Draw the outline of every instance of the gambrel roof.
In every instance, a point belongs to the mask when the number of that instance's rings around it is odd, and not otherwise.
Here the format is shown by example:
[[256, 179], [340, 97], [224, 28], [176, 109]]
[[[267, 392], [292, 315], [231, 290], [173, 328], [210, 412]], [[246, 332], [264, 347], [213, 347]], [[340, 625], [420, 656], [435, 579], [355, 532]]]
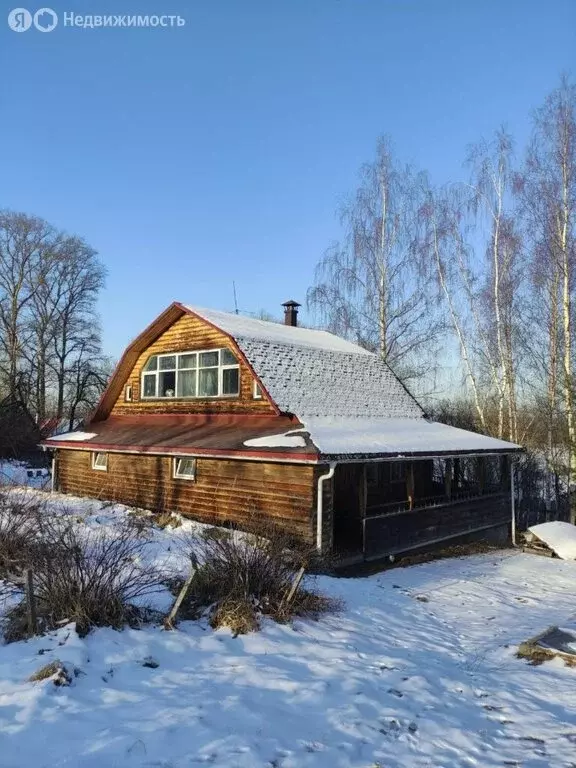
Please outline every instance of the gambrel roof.
[[[52, 438], [44, 443], [53, 447], [144, 453], [226, 456], [316, 463], [328, 459], [354, 461], [363, 458], [510, 453], [520, 447], [500, 440], [428, 421], [421, 407], [387, 365], [376, 355], [348, 341], [327, 332], [283, 325], [209, 309], [191, 307], [174, 302], [127, 347], [85, 433], [72, 433]], [[138, 357], [174, 323], [185, 315], [196, 317], [227, 335], [235, 352], [244, 359], [270, 399], [276, 413], [256, 417], [248, 414], [162, 414], [109, 416]]]
[[282, 412], [296, 415], [301, 420], [311, 417], [332, 417], [345, 418], [368, 417], [391, 418], [418, 418], [423, 416], [423, 410], [391, 370], [379, 357], [352, 343], [328, 332], [288, 326], [195, 307], [186, 308], [225, 332], [234, 340], [268, 393]]

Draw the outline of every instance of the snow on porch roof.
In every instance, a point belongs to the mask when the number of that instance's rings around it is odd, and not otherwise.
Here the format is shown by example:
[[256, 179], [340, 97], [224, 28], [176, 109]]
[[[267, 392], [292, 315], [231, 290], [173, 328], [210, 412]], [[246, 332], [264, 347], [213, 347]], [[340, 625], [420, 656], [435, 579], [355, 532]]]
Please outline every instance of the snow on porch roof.
[[502, 453], [519, 451], [522, 447], [515, 444], [421, 418], [385, 418], [381, 419], [365, 418], [345, 419], [312, 417], [305, 420], [305, 428], [310, 434], [311, 438], [323, 457], [356, 456], [431, 456], [439, 454], [450, 455], [484, 453]]

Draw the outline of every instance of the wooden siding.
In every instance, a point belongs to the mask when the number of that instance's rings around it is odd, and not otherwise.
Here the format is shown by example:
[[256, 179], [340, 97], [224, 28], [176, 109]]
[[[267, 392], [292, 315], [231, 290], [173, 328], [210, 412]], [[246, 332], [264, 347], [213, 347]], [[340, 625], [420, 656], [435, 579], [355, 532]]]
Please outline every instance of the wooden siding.
[[[112, 409], [112, 415], [144, 413], [202, 413], [239, 412], [259, 414], [276, 412], [264, 393], [263, 399], [254, 399], [252, 395], [254, 378], [252, 371], [246, 363], [240, 359], [240, 395], [237, 397], [173, 399], [141, 399], [141, 376], [144, 365], [150, 356], [154, 354], [201, 350], [226, 347], [238, 357], [238, 353], [227, 335], [198, 318], [188, 315], [184, 315], [176, 321], [141, 353], [128, 376]], [[124, 402], [125, 386], [132, 386], [132, 402]]]
[[93, 470], [91, 466], [91, 451], [59, 450], [57, 458], [57, 487], [61, 492], [119, 502], [155, 511], [176, 511], [194, 519], [215, 524], [236, 523], [240, 524], [253, 514], [269, 517], [285, 529], [312, 543], [314, 537], [312, 513], [314, 505], [314, 466], [304, 465], [197, 458], [196, 480], [173, 479], [171, 458], [167, 456], [134, 455], [114, 453], [108, 454], [108, 472]]

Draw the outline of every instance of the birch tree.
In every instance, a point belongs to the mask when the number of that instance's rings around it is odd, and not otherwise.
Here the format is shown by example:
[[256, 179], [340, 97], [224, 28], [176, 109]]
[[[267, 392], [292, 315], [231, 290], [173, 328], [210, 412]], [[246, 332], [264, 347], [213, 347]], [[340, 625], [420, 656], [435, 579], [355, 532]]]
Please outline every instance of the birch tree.
[[346, 337], [375, 352], [407, 379], [414, 379], [429, 373], [434, 343], [440, 331], [426, 276], [421, 267], [414, 244], [414, 237], [420, 187], [417, 176], [411, 168], [401, 166], [394, 157], [389, 140], [384, 138], [378, 142], [375, 160], [362, 167], [359, 186], [353, 199], [341, 209], [341, 221], [345, 236], [327, 251], [317, 265], [314, 284], [308, 291], [307, 299], [309, 307], [319, 313], [323, 324], [335, 333]]
[[555, 413], [561, 402], [566, 425], [566, 460], [569, 482], [573, 484], [575, 477], [576, 417], [574, 406], [574, 320], [573, 315], [576, 248], [575, 241], [576, 209], [576, 86], [563, 76], [559, 87], [552, 92], [534, 115], [532, 136], [524, 168], [517, 184], [531, 241], [531, 257], [536, 299], [541, 301], [546, 313], [548, 359], [547, 364], [547, 396], [551, 413]]
[[496, 396], [497, 408], [497, 420], [496, 433], [499, 438], [506, 436], [514, 442], [518, 435], [516, 386], [519, 346], [516, 341], [520, 325], [520, 304], [518, 300], [521, 284], [519, 265], [520, 244], [511, 206], [512, 166], [512, 137], [501, 128], [492, 141], [482, 141], [471, 148], [467, 164], [473, 169], [470, 186], [472, 211], [480, 225], [487, 221], [487, 241], [485, 266], [477, 259], [479, 282], [484, 285], [479, 298], [479, 307], [473, 306], [473, 311], [478, 314], [478, 340], [484, 365]]

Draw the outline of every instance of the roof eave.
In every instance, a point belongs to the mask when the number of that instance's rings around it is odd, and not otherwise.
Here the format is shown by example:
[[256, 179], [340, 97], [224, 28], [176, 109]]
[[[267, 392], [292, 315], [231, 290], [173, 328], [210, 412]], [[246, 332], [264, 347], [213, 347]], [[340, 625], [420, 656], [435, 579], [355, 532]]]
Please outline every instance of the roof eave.
[[291, 452], [285, 451], [264, 451], [218, 448], [204, 449], [192, 446], [181, 446], [175, 447], [158, 445], [146, 446], [122, 446], [107, 443], [74, 441], [75, 442], [51, 440], [40, 443], [41, 448], [68, 450], [97, 451], [112, 453], [139, 455], [184, 456], [223, 459], [227, 458], [249, 460], [314, 464], [318, 463], [318, 454], [314, 451]]
[[426, 460], [437, 458], [454, 458], [518, 454], [525, 451], [524, 447], [513, 446], [509, 448], [460, 450], [415, 452], [414, 451], [370, 453], [319, 453], [319, 462], [353, 463], [351, 462], [391, 461], [403, 459]]

